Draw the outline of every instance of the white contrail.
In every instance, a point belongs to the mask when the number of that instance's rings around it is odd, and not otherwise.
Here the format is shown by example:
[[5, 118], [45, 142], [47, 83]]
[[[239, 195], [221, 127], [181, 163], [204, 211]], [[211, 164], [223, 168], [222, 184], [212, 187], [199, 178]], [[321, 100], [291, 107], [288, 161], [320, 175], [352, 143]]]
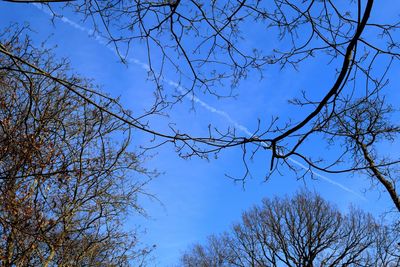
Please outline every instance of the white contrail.
[[[180, 92], [187, 98], [209, 111], [209, 112], [217, 114], [225, 119], [237, 129], [244, 133], [249, 137], [255, 137], [249, 130], [249, 129], [235, 120], [226, 112], [218, 109], [208, 104], [192, 94], [188, 94], [188, 91], [184, 88], [178, 83], [174, 81], [170, 80], [166, 78], [161, 78], [161, 80], [174, 87]], [[80, 31], [84, 32], [95, 39], [98, 43], [104, 46], [115, 54], [119, 57], [117, 51], [112, 47], [109, 44], [105, 39], [98, 35], [92, 30], [82, 26], [78, 24], [64, 16], [58, 18], [63, 22]], [[311, 170], [301, 163], [289, 157], [288, 159], [292, 162], [305, 170], [310, 171], [316, 176], [327, 182], [331, 184], [366, 201], [367, 199], [353, 190], [349, 188], [338, 182], [336, 182], [329, 178], [315, 171]], [[130, 58], [126, 61], [136, 64], [146, 71], [150, 71], [150, 66], [147, 64], [135, 58]], [[54, 15], [46, 9], [42, 8], [41, 4], [35, 4], [33, 5], [43, 12], [50, 16]], [[264, 142], [263, 145], [268, 146]]]
[[[165, 82], [171, 86], [175, 87], [180, 93], [184, 94], [186, 98], [188, 98], [212, 113], [215, 113], [223, 117], [231, 124], [236, 128], [250, 136], [254, 135], [244, 126], [240, 124], [232, 118], [229, 114], [224, 111], [216, 109], [192, 94], [188, 94], [187, 90], [183, 88], [180, 84], [174, 81], [164, 78], [160, 78]], [[84, 32], [95, 39], [99, 43], [104, 46], [115, 54], [118, 55], [113, 47], [110, 46], [105, 39], [94, 33], [94, 31], [86, 28], [78, 24], [64, 16], [58, 18], [63, 22], [80, 31]], [[128, 58], [127, 61], [134, 64], [138, 65], [145, 70], [149, 71], [151, 67], [147, 64], [135, 58]], [[46, 9], [43, 9], [40, 4], [33, 4], [38, 8], [49, 16], [53, 16], [53, 14]]]
[[188, 92], [182, 86], [175, 82], [167, 79], [164, 79], [168, 84], [174, 87], [192, 101], [193, 101], [207, 110], [220, 116], [224, 118], [237, 129], [238, 129], [246, 134], [250, 137], [254, 135], [247, 129], [247, 128], [236, 121], [226, 112], [218, 109], [208, 104], [197, 97], [191, 94], [187, 94]]
[[[361, 195], [340, 183], [337, 182], [325, 176], [320, 174], [317, 172], [310, 170], [314, 175], [321, 178], [322, 179], [327, 182], [342, 189], [343, 190], [348, 192], [366, 201], [367, 199]], [[304, 169], [307, 170], [309, 170], [306, 166], [296, 160], [289, 157], [288, 159], [292, 162]]]

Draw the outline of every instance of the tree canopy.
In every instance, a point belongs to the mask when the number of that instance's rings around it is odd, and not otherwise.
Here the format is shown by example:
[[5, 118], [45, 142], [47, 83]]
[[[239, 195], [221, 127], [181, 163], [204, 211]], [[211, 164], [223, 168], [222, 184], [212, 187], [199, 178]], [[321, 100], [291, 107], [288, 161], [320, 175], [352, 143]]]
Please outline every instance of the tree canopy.
[[210, 236], [205, 244], [197, 244], [183, 254], [181, 261], [181, 266], [296, 266], [300, 267], [327, 266], [395, 266], [400, 265], [399, 243], [400, 239], [396, 231], [392, 228], [378, 223], [371, 215], [355, 209], [350, 209], [347, 214], [343, 214], [339, 210], [316, 194], [304, 191], [290, 198], [264, 199], [261, 205], [255, 206], [248, 211], [243, 213], [241, 221], [233, 225], [229, 231], [222, 234]]
[[[34, 66], [38, 66], [49, 73], [78, 86], [93, 86], [88, 80], [68, 73], [68, 65], [66, 61], [56, 62], [51, 52], [32, 48], [29, 39], [22, 39], [18, 30], [3, 33], [1, 40], [2, 47], [13, 53], [12, 57], [2, 54], [0, 58], [0, 158], [0, 261], [3, 266], [98, 266], [127, 266], [136, 261], [139, 266], [151, 250], [141, 244], [134, 229], [130, 230], [122, 225], [128, 213], [144, 214], [137, 200], [138, 196], [143, 193], [145, 184], [156, 174], [141, 167], [142, 156], [128, 150], [131, 128], [88, 102], [84, 98], [97, 99], [98, 95], [85, 92], [80, 95], [67, 90], [54, 79], [37, 73]], [[114, 102], [101, 99], [98, 102], [112, 110]], [[24, 62], [29, 62], [32, 66], [20, 64], [16, 58]]]
[[[314, 177], [318, 173], [362, 175], [387, 193], [396, 211], [400, 211], [399, 176], [399, 154], [384, 152], [383, 145], [397, 144], [400, 130], [398, 122], [399, 109], [394, 97], [400, 56], [399, 34], [400, 20], [396, 17], [378, 15], [384, 5], [373, 0], [349, 0], [345, 1], [239, 0], [208, 1], [204, 0], [113, 1], [82, 0], [78, 1], [42, 1], [35, 5], [53, 16], [52, 20], [65, 19], [64, 14], [74, 14], [89, 27], [88, 34], [113, 46], [122, 64], [129, 64], [132, 51], [143, 54], [146, 61], [142, 63], [153, 86], [153, 104], [141, 113], [132, 112], [89, 80], [74, 74], [66, 60], [56, 60], [49, 49], [36, 49], [25, 35], [25, 27], [13, 25], [0, 33], [0, 189], [3, 195], [0, 207], [1, 261], [6, 265], [67, 265], [71, 262], [92, 265], [100, 262], [111, 265], [125, 265], [135, 259], [141, 262], [151, 249], [141, 249], [134, 233], [129, 233], [121, 226], [128, 211], [143, 213], [137, 199], [146, 183], [155, 174], [142, 167], [142, 161], [148, 151], [170, 143], [181, 157], [216, 158], [227, 149], [240, 148], [244, 172], [230, 178], [243, 182], [251, 175], [250, 160], [264, 156], [266, 179], [285, 171], [293, 172], [299, 178]], [[276, 245], [252, 243], [253, 235], [245, 235], [253, 216], [259, 216], [257, 209], [244, 216], [243, 225], [235, 228], [233, 236], [211, 238], [208, 257], [200, 246], [184, 259], [190, 264], [202, 257], [213, 262], [220, 254], [210, 249], [214, 246], [251, 246], [262, 251], [268, 248], [268, 253], [260, 258], [254, 256], [254, 249], [237, 257], [232, 250], [219, 261], [235, 262], [245, 260], [256, 266], [256, 261], [272, 265], [279, 260], [289, 265], [309, 266], [314, 262], [323, 265], [334, 265], [339, 262], [366, 265], [392, 264], [397, 254], [379, 250], [377, 244], [387, 234], [390, 241], [394, 234], [363, 212], [353, 210], [347, 215], [343, 215], [316, 196], [311, 200], [303, 197], [306, 204], [316, 205], [317, 210], [307, 211], [305, 206], [289, 211], [296, 205], [287, 200], [266, 201], [264, 205], [277, 208], [275, 215], [299, 222], [289, 214], [306, 217], [305, 231], [319, 222], [311, 219], [318, 216], [322, 206], [332, 213], [319, 219], [329, 225], [326, 234], [334, 239], [323, 256], [311, 246], [310, 238], [302, 240], [304, 232], [288, 228], [287, 232], [294, 231], [291, 242], [306, 241], [304, 255], [297, 255], [299, 248], [290, 246], [275, 236]], [[167, 129], [159, 130], [149, 118], [163, 118], [185, 98], [189, 98], [193, 105], [203, 96], [234, 100], [237, 95], [246, 93], [240, 86], [247, 78], [256, 76], [262, 79], [273, 69], [288, 69], [301, 74], [303, 65], [320, 63], [324, 78], [318, 79], [320, 72], [304, 76], [307, 87], [287, 91], [295, 112], [283, 118], [278, 114], [263, 114], [264, 121], [254, 117], [257, 127], [249, 131], [236, 126], [222, 129], [210, 124], [202, 136], [170, 123]], [[131, 135], [134, 130], [148, 135], [153, 145], [140, 151], [129, 151], [128, 146], [134, 142]], [[318, 154], [307, 148], [315, 140], [333, 150]], [[271, 219], [271, 225], [287, 226]], [[287, 208], [289, 213], [277, 213]], [[165, 84], [174, 84], [173, 90]]]

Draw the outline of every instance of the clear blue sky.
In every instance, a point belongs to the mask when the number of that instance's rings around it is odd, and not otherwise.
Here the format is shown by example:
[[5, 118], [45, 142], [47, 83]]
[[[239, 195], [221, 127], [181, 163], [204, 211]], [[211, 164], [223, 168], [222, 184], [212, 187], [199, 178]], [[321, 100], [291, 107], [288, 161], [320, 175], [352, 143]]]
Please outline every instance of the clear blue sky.
[[[203, 241], [210, 234], [227, 230], [232, 223], [239, 220], [241, 212], [258, 203], [264, 197], [289, 195], [301, 188], [306, 187], [319, 193], [345, 211], [350, 204], [379, 215], [391, 206], [385, 194], [380, 195], [373, 191], [363, 191], [371, 185], [363, 177], [343, 175], [327, 175], [326, 179], [297, 181], [292, 173], [275, 174], [268, 182], [263, 181], [268, 170], [269, 160], [268, 154], [258, 156], [251, 166], [252, 176], [245, 185], [232, 183], [224, 174], [240, 175], [243, 171], [240, 151], [236, 149], [224, 151], [217, 160], [212, 159], [208, 161], [195, 158], [185, 160], [178, 157], [172, 146], [167, 145], [157, 150], [152, 159], [147, 162], [148, 167], [160, 170], [163, 174], [148, 185], [147, 191], [157, 197], [160, 202], [143, 198], [142, 202], [150, 218], [139, 218], [133, 214], [127, 224], [140, 226], [147, 231], [141, 238], [144, 243], [158, 245], [153, 255], [156, 260], [153, 266], [170, 266], [178, 261], [180, 253], [194, 242]], [[33, 30], [32, 37], [37, 44], [48, 38], [46, 46], [58, 45], [55, 50], [58, 56], [70, 58], [72, 67], [80, 74], [95, 79], [96, 83], [102, 85], [103, 90], [115, 96], [121, 96], [121, 101], [126, 107], [138, 112], [150, 104], [153, 84], [146, 81], [147, 75], [145, 69], [139, 64], [132, 63], [127, 66], [121, 64], [113, 51], [99, 40], [88, 35], [88, 26], [83, 25], [74, 14], [67, 14], [68, 20], [58, 20], [52, 25], [47, 14], [33, 5], [0, 2], [0, 19], [4, 27], [11, 22], [29, 22]], [[286, 103], [300, 89], [305, 89], [317, 94], [323, 87], [325, 79], [332, 79], [332, 73], [324, 71], [320, 62], [310, 62], [301, 67], [298, 73], [288, 70], [279, 71], [275, 69], [266, 72], [266, 77], [261, 81], [256, 77], [251, 77], [242, 83], [237, 90], [240, 96], [236, 99], [227, 99], [219, 100], [207, 95], [199, 95], [201, 103], [195, 104], [196, 111], [192, 111], [190, 101], [183, 102], [171, 110], [169, 118], [156, 118], [152, 121], [161, 129], [166, 129], [167, 123], [172, 122], [185, 131], [198, 135], [206, 132], [209, 123], [222, 128], [232, 126], [232, 120], [254, 132], [258, 118], [268, 118], [273, 114], [279, 114], [283, 118], [292, 116], [294, 109]], [[138, 45], [132, 49], [130, 57], [144, 61], [145, 55]], [[149, 137], [137, 132], [132, 148], [146, 143]], [[324, 146], [317, 142], [308, 148], [315, 155], [326, 153]], [[394, 153], [399, 148], [397, 144], [391, 147]], [[166, 84], [166, 90], [174, 90], [170, 85]], [[231, 122], [221, 112], [230, 116]], [[343, 186], [355, 192], [346, 191]]]

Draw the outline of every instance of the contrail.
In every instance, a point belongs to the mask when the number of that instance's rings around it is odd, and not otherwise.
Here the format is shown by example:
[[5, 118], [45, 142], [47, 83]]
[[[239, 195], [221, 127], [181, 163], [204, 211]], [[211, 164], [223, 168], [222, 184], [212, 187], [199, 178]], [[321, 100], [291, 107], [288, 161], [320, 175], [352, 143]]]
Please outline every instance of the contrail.
[[167, 79], [164, 79], [168, 84], [174, 87], [192, 101], [193, 101], [207, 110], [220, 116], [226, 119], [230, 124], [234, 125], [236, 129], [238, 129], [249, 136], [250, 137], [254, 135], [247, 129], [247, 128], [236, 121], [226, 112], [218, 109], [208, 104], [197, 97], [193, 95], [187, 94], [187, 90], [185, 90], [182, 86], [175, 82]]
[[[353, 190], [347, 187], [342, 184], [335, 181], [317, 172], [310, 170], [314, 175], [321, 178], [322, 179], [327, 182], [342, 189], [343, 190], [348, 192], [366, 201], [367, 201], [367, 199]], [[289, 157], [288, 159], [300, 167], [306, 170], [309, 170], [306, 166], [296, 160]]]
[[[241, 124], [232, 118], [227, 112], [218, 109], [208, 104], [202, 100], [192, 94], [188, 94], [188, 91], [184, 88], [178, 83], [174, 81], [162, 77], [161, 80], [174, 87], [180, 92], [185, 95], [185, 97], [189, 99], [202, 107], [212, 113], [214, 113], [224, 118], [237, 129], [244, 133], [249, 137], [254, 137], [247, 127]], [[59, 18], [63, 23], [67, 24], [76, 29], [80, 31], [84, 32], [95, 39], [98, 43], [104, 46], [109, 50], [119, 57], [117, 51], [112, 47], [109, 44], [105, 39], [98, 35], [92, 30], [82, 26], [64, 16]], [[357, 197], [367, 201], [367, 199], [353, 190], [347, 187], [342, 184], [331, 179], [315, 171], [311, 170], [301, 163], [296, 160], [289, 157], [288, 159], [295, 164], [307, 171], [311, 171], [314, 175], [318, 177], [332, 185], [337, 187], [347, 192], [352, 194]], [[133, 63], [139, 66], [146, 71], [150, 71], [150, 66], [147, 64], [135, 58], [128, 58], [127, 62]], [[46, 9], [42, 8], [41, 4], [34, 4], [34, 6], [43, 12], [50, 16], [54, 15]], [[267, 146], [266, 142], [261, 143], [265, 146]]]

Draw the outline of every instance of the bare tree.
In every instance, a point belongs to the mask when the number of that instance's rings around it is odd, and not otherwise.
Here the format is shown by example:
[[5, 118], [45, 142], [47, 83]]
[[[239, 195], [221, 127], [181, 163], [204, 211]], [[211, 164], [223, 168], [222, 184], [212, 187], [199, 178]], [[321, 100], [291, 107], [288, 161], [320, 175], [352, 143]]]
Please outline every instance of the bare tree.
[[[13, 53], [14, 57], [10, 57], [4, 54], [0, 56], [0, 260], [2, 266], [126, 266], [134, 263], [139, 267], [151, 250], [141, 245], [134, 229], [130, 230], [122, 225], [128, 213], [144, 214], [137, 199], [146, 183], [153, 177], [153, 173], [140, 166], [144, 157], [131, 152], [127, 149], [131, 136], [131, 130], [129, 126], [86, 101], [85, 98], [98, 99], [97, 93], [84, 92], [80, 95], [68, 90], [51, 77], [56, 76], [78, 86], [93, 86], [90, 82], [78, 76], [70, 74], [68, 63], [64, 61], [55, 61], [50, 51], [37, 50], [32, 47], [29, 39], [21, 38], [21, 32], [6, 31], [2, 36], [2, 47]], [[16, 58], [40, 67], [54, 76], [49, 77], [40, 73], [33, 67], [21, 64]], [[114, 102], [102, 98], [99, 103], [110, 110], [114, 108]]]
[[18, 3], [47, 3], [60, 2], [64, 2], [73, 1], [75, 0], [2, 0], [4, 1]]
[[205, 245], [196, 245], [190, 250], [183, 254], [181, 264], [185, 266], [301, 266], [307, 267], [316, 266], [397, 266], [400, 262], [399, 234], [392, 228], [381, 225], [370, 215], [359, 210], [351, 209], [347, 214], [343, 214], [319, 196], [308, 192], [302, 192], [291, 198], [280, 199], [276, 198], [272, 200], [264, 199], [262, 205], [256, 206], [243, 214], [241, 222], [233, 226], [230, 232], [217, 236], [210, 237]]
[[[122, 109], [112, 110], [102, 107], [104, 111], [126, 123], [154, 136], [158, 145], [171, 142], [182, 157], [198, 156], [203, 157], [218, 153], [224, 148], [237, 147], [242, 148], [245, 171], [244, 180], [249, 173], [247, 162], [261, 149], [271, 150], [270, 167], [271, 173], [285, 167], [296, 172], [299, 176], [312, 175], [315, 170], [331, 173], [350, 172], [365, 172], [388, 192], [396, 208], [400, 211], [400, 203], [396, 172], [398, 158], [385, 158], [376, 149], [383, 141], [396, 139], [398, 126], [392, 125], [388, 133], [379, 132], [380, 138], [371, 138], [370, 130], [357, 131], [357, 138], [350, 137], [359, 149], [349, 149], [345, 146], [350, 139], [331, 129], [342, 115], [352, 118], [353, 114], [370, 114], [366, 108], [397, 113], [397, 108], [391, 109], [383, 96], [387, 94], [389, 76], [393, 67], [398, 65], [400, 54], [398, 40], [399, 21], [386, 21], [373, 15], [384, 5], [373, 0], [350, 0], [345, 3], [338, 3], [330, 0], [316, 1], [312, 0], [304, 1], [278, 0], [270, 1], [248, 0], [204, 1], [195, 0], [183, 1], [125, 1], [121, 0], [111, 1], [84, 0], [67, 3], [66, 7], [82, 15], [82, 19], [92, 23], [94, 33], [107, 39], [114, 47], [124, 62], [130, 48], [144, 44], [146, 49], [150, 76], [156, 84], [154, 106], [144, 115], [132, 115]], [[331, 81], [317, 83], [321, 94], [317, 100], [310, 89], [295, 95], [292, 103], [308, 111], [302, 119], [286, 121], [273, 117], [269, 122], [260, 122], [259, 127], [251, 136], [241, 136], [236, 129], [221, 130], [210, 127], [208, 136], [197, 137], [184, 130], [171, 127], [171, 132], [157, 132], [152, 126], [141, 122], [142, 118], [163, 112], [187, 95], [193, 97], [203, 92], [222, 97], [235, 95], [234, 87], [251, 73], [258, 72], [263, 75], [271, 65], [296, 69], [308, 60], [329, 61]], [[306, 149], [308, 140], [321, 136], [327, 137], [328, 143], [344, 149], [337, 154], [330, 156], [330, 160], [310, 155]], [[171, 69], [175, 70], [184, 89], [171, 92], [164, 89], [162, 82]], [[252, 36], [245, 28], [250, 28], [266, 39], [276, 39], [274, 47], [269, 48], [265, 43], [259, 42], [251, 45], [243, 42]], [[39, 69], [34, 69], [73, 91], [87, 91]], [[295, 159], [310, 167], [306, 173], [290, 159]], [[63, 13], [55, 5], [47, 4], [56, 17]], [[370, 129], [376, 129], [380, 122], [372, 119]], [[2, 46], [0, 52], [11, 57], [12, 53]], [[384, 118], [388, 124], [395, 124], [390, 121], [394, 114]], [[87, 99], [91, 104], [99, 106], [95, 100]], [[371, 143], [359, 142], [367, 137]], [[310, 84], [310, 88], [317, 86]]]

